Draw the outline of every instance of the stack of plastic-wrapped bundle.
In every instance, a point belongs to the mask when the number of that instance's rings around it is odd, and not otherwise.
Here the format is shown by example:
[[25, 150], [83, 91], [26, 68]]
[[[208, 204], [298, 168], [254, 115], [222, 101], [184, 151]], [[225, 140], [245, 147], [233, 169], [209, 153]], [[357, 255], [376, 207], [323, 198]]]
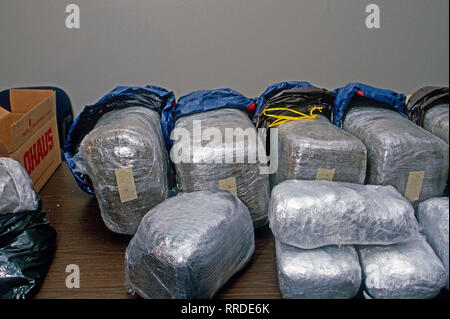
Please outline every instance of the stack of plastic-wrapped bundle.
[[366, 146], [368, 153], [368, 160], [367, 183], [377, 185], [389, 185], [393, 186], [410, 201], [416, 206], [420, 202], [433, 197], [443, 196], [447, 182], [448, 172], [448, 144], [439, 138], [408, 120], [404, 113], [405, 96], [391, 91], [378, 89], [362, 84], [350, 84], [345, 87], [337, 90], [336, 95], [334, 113], [334, 121], [336, 125], [342, 125], [344, 129], [361, 140]]
[[448, 145], [449, 141], [449, 87], [436, 87], [428, 86], [420, 89], [413, 93], [409, 99], [407, 105], [407, 112], [408, 116], [413, 122], [429, 131], [430, 132], [444, 140]]
[[285, 82], [272, 85], [265, 91], [259, 99], [254, 122], [258, 128], [268, 128], [270, 133], [277, 129], [278, 133], [277, 151], [271, 148], [270, 152], [278, 151], [270, 156], [277, 156], [278, 167], [275, 173], [271, 175], [271, 186], [276, 185], [285, 180], [324, 180], [362, 184], [365, 180], [367, 156], [366, 148], [362, 142], [343, 130], [333, 125], [330, 121], [334, 100], [334, 96], [332, 92], [314, 87], [305, 82]]
[[260, 166], [266, 161], [265, 151], [259, 136], [247, 113], [247, 108], [252, 106], [254, 101], [245, 97], [241, 94], [229, 89], [220, 89], [211, 91], [197, 91], [180, 98], [176, 106], [170, 112], [170, 124], [174, 129], [170, 132], [173, 144], [170, 154], [175, 165], [178, 186], [182, 192], [190, 192], [208, 190], [226, 190], [239, 197], [249, 209], [255, 229], [267, 225], [267, 210], [270, 193], [268, 175], [261, 174]]
[[425, 114], [423, 127], [435, 135], [443, 139], [448, 145], [449, 141], [449, 105], [442, 105], [442, 104], [434, 107], [427, 111]]
[[364, 185], [324, 181], [300, 181], [292, 180], [280, 183], [273, 189], [269, 207], [269, 222], [276, 241], [276, 257], [280, 290], [284, 298], [351, 298], [358, 294], [362, 282], [365, 293], [373, 298], [431, 298], [436, 296], [445, 285], [446, 275], [444, 266], [419, 230], [413, 207], [394, 187], [388, 186]]
[[165, 90], [153, 87], [137, 88], [119, 88], [107, 95], [94, 105], [86, 107], [74, 124], [69, 135], [69, 142], [66, 148], [66, 156], [68, 163], [77, 179], [89, 193], [95, 190], [104, 223], [112, 232], [131, 235], [135, 233], [142, 218], [150, 209], [167, 198], [170, 190], [169, 180], [170, 172], [169, 159], [160, 122], [160, 113], [171, 94]]
[[203, 191], [180, 194], [167, 200], [153, 208], [143, 219], [138, 230], [126, 250], [125, 262], [126, 285], [130, 294], [137, 294], [145, 298], [156, 299], [170, 298], [177, 299], [202, 299], [211, 298], [228, 280], [232, 275], [241, 269], [249, 261], [254, 250], [254, 234], [252, 220], [247, 207], [235, 196], [227, 191]]
[[428, 241], [444, 265], [445, 266], [447, 279], [446, 285], [447, 291], [449, 288], [449, 197], [442, 197], [440, 198], [433, 198], [421, 203], [418, 208], [417, 217], [422, 228], [422, 230]]

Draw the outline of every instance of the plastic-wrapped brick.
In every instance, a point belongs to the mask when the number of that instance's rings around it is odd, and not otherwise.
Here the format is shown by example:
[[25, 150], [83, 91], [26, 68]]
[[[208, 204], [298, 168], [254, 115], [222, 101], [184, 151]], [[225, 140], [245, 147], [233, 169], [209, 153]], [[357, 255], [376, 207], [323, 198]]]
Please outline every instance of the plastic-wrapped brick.
[[251, 217], [246, 206], [235, 196], [225, 191], [212, 192], [208, 191], [197, 192], [180, 194], [167, 200], [153, 208], [143, 219], [138, 230], [126, 250], [125, 261], [126, 284], [130, 293], [136, 293], [145, 298], [157, 299], [162, 298], [182, 299], [187, 298], [200, 299], [211, 298], [230, 277], [242, 268], [249, 260], [254, 250], [254, 235]]
[[430, 132], [439, 137], [448, 143], [449, 143], [449, 104], [445, 105], [437, 105], [425, 112], [424, 118], [424, 122], [423, 127]]
[[417, 216], [422, 229], [423, 234], [427, 237], [427, 240], [438, 256], [446, 269], [447, 279], [446, 286], [449, 290], [449, 197], [444, 197], [442, 198], [433, 198], [419, 204]]
[[15, 213], [25, 211], [33, 211], [37, 209], [39, 201], [37, 194], [33, 190], [32, 182], [23, 166], [18, 162], [13, 159], [4, 157], [0, 157], [0, 214], [5, 213]]
[[320, 115], [315, 119], [304, 121], [291, 121], [278, 126], [278, 168], [275, 174], [271, 175], [271, 181], [272, 185], [276, 185], [285, 180], [297, 179], [302, 180], [310, 180], [323, 179], [341, 182], [345, 182], [363, 184], [365, 179], [366, 170], [367, 152], [363, 143], [348, 133], [334, 125], [328, 119]]
[[[79, 115], [76, 118], [70, 128], [64, 147], [64, 155], [68, 167], [73, 175], [78, 186], [87, 193], [93, 195], [95, 194], [91, 180], [86, 170], [81, 154], [79, 154], [79, 148], [82, 141], [87, 134], [93, 129], [100, 118], [105, 114], [115, 110], [133, 107], [144, 107], [161, 114], [163, 108], [175, 104], [175, 97], [173, 93], [166, 90], [166, 89], [155, 86], [148, 85], [144, 87], [119, 86], [108, 93], [95, 103], [91, 105], [86, 105]], [[172, 187], [172, 179], [169, 180]]]
[[368, 154], [368, 184], [391, 185], [395, 187], [409, 200], [415, 204], [428, 198], [442, 196], [446, 187], [448, 174], [448, 144], [427, 131], [416, 125], [398, 113], [387, 109], [367, 106], [362, 107], [355, 103], [355, 107], [348, 112], [344, 120], [343, 128], [361, 140], [367, 148]]
[[400, 193], [391, 186], [362, 185], [338, 182], [320, 181], [306, 181], [290, 180], [278, 184], [272, 191], [269, 207], [269, 223], [275, 238], [286, 244], [305, 249], [312, 249], [332, 245], [349, 245], [374, 244], [385, 245], [407, 241], [420, 236], [419, 229], [412, 205], [402, 197]]
[[[262, 144], [255, 128], [246, 114], [242, 110], [228, 108], [199, 113], [182, 117], [176, 121], [172, 137], [175, 141], [170, 155], [175, 164], [178, 184], [181, 191], [186, 192], [223, 189], [229, 191], [238, 196], [249, 209], [255, 228], [259, 228], [267, 224], [267, 210], [270, 193], [268, 175], [260, 174], [260, 156], [266, 156], [264, 151], [257, 153], [257, 143]], [[180, 153], [187, 154], [185, 158], [178, 161], [173, 158]], [[234, 137], [226, 131], [232, 130], [236, 134], [234, 139], [228, 140], [227, 136]], [[189, 138], [183, 137], [182, 133], [186, 131]], [[245, 137], [254, 135], [254, 139]], [[177, 141], [177, 135], [182, 135]], [[197, 125], [202, 128], [197, 130]], [[238, 134], [240, 129], [243, 134]], [[200, 142], [199, 136], [203, 137]]]
[[344, 299], [353, 298], [358, 292], [361, 285], [361, 270], [357, 252], [353, 246], [341, 246], [343, 247], [331, 246], [310, 250], [304, 250], [289, 246], [276, 241], [276, 256], [279, 286], [282, 293], [283, 298], [300, 299]]
[[369, 296], [376, 299], [420, 299], [433, 298], [439, 294], [441, 290], [445, 285], [446, 280], [445, 269], [441, 262], [424, 238], [390, 246], [363, 246], [357, 247], [359, 253], [363, 276], [364, 289]]
[[406, 106], [406, 113], [411, 121], [431, 132], [444, 140], [448, 143], [449, 141], [449, 87], [426, 86], [419, 89], [409, 97]]
[[115, 110], [105, 114], [99, 120], [92, 131], [87, 134], [80, 145], [80, 149], [84, 164], [93, 184], [104, 222], [111, 231], [123, 234], [134, 234], [143, 216], [153, 207], [167, 198], [169, 193], [168, 178], [168, 157], [163, 137], [158, 114], [151, 109], [140, 107], [131, 107], [123, 109]]

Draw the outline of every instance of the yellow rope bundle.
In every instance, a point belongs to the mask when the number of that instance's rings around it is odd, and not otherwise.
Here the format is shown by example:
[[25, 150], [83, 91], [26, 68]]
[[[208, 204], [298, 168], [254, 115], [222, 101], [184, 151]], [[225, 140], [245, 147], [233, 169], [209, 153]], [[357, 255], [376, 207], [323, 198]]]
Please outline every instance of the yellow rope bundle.
[[[306, 120], [311, 120], [317, 118], [317, 114], [313, 114], [313, 112], [317, 110], [320, 112], [322, 112], [323, 107], [315, 107], [313, 108], [312, 108], [309, 115], [302, 113], [298, 111], [286, 108], [271, 108], [264, 110], [263, 114], [268, 117], [276, 119], [274, 122], [269, 125], [269, 127], [274, 127], [282, 124], [289, 121]], [[266, 113], [271, 111], [287, 111], [301, 116], [276, 115], [272, 114], [268, 114]]]

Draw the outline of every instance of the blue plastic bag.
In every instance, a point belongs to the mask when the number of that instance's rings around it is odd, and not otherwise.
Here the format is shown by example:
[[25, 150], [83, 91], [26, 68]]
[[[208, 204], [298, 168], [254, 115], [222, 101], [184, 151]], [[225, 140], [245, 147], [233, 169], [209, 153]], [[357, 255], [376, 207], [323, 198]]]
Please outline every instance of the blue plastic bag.
[[362, 83], [349, 83], [344, 87], [336, 89], [333, 93], [336, 94], [333, 113], [333, 123], [338, 126], [342, 126], [342, 121], [347, 110], [347, 108], [354, 96], [358, 95], [382, 103], [403, 114], [405, 114], [405, 107], [406, 95], [389, 90], [376, 88]]
[[256, 100], [248, 98], [238, 92], [228, 88], [220, 88], [222, 89], [194, 91], [180, 98], [175, 105], [166, 105], [162, 112], [161, 119], [163, 132], [166, 140], [166, 144], [169, 148], [173, 145], [173, 141], [170, 139], [170, 135], [175, 125], [176, 120], [181, 117], [202, 112], [225, 108], [235, 108], [251, 112], [254, 108]]

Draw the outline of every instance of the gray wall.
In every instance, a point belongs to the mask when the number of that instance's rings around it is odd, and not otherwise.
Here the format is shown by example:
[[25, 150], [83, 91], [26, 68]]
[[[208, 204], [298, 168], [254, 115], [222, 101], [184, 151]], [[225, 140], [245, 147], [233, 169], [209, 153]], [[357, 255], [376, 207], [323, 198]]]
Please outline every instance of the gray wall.
[[[319, 86], [333, 89], [353, 80], [408, 93], [424, 84], [448, 85], [449, 71], [449, 0], [231, 0], [66, 0], [0, 0], [0, 88], [28, 85], [52, 84], [66, 89], [71, 97], [77, 114], [85, 104], [94, 102], [117, 85], [134, 85], [155, 84], [174, 91], [178, 97], [196, 89], [231, 87], [251, 96], [259, 95], [270, 83], [286, 80], [307, 80]], [[70, 30], [65, 27], [65, 6], [72, 2], [78, 4], [81, 10], [81, 29]], [[368, 3], [378, 3], [381, 8], [381, 29], [366, 29], [364, 21], [366, 17], [365, 8]]]

